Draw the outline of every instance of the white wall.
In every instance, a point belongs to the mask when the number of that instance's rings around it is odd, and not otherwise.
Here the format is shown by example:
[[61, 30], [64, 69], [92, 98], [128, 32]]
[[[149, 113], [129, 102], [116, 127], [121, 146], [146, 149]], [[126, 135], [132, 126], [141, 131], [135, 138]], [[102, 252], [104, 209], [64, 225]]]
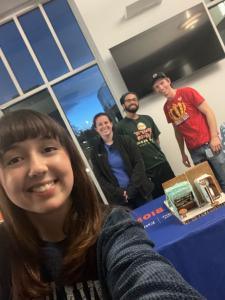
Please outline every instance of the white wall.
[[[103, 72], [116, 99], [119, 99], [120, 95], [127, 90], [116, 67], [108, 49], [117, 44], [145, 30], [190, 7], [202, 1], [196, 0], [163, 0], [160, 5], [153, 7], [138, 15], [128, 20], [124, 19], [125, 10], [125, 6], [133, 2], [130, 0], [70, 0], [79, 12], [82, 20], [85, 24], [91, 38], [92, 39], [103, 62]], [[219, 124], [225, 121], [225, 59], [220, 62], [197, 72], [190, 78], [178, 82], [176, 86], [181, 86], [185, 85], [194, 87], [206, 98], [214, 110]], [[162, 108], [165, 100], [155, 95], [147, 97], [141, 101], [139, 112], [151, 115], [156, 122], [162, 133], [160, 137], [162, 147], [170, 163], [176, 174], [182, 173], [185, 169], [181, 162], [181, 158], [171, 125], [167, 124]]]

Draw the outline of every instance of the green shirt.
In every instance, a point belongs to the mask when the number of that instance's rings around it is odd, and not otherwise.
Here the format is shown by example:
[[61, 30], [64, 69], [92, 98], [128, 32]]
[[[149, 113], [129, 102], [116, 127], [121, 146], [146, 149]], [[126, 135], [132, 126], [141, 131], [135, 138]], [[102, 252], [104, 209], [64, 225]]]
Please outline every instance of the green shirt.
[[164, 155], [159, 146], [156, 142], [160, 133], [160, 132], [153, 120], [150, 116], [144, 115], [139, 115], [139, 118], [134, 120], [126, 117], [118, 123], [117, 128], [118, 132], [124, 135], [128, 135], [135, 141], [141, 152], [145, 165], [147, 171], [166, 161], [165, 155]]

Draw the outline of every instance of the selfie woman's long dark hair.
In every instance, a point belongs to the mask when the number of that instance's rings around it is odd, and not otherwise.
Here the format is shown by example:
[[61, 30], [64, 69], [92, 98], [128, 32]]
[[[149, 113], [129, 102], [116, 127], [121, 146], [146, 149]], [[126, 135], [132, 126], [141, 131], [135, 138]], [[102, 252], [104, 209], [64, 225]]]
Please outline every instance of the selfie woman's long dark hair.
[[[40, 113], [28, 110], [21, 110], [7, 114], [0, 119], [0, 166], [1, 168], [3, 154], [12, 145], [17, 142], [40, 137], [57, 139], [66, 150], [70, 158], [75, 180], [71, 195], [72, 203], [70, 211], [65, 219], [64, 229], [67, 241], [61, 276], [61, 280], [64, 285], [71, 285], [75, 283], [80, 269], [91, 246], [95, 244], [103, 222], [102, 206], [95, 188], [86, 171], [85, 166], [73, 142], [65, 129], [48, 116]], [[2, 187], [0, 187], [0, 209], [3, 215], [4, 221], [3, 225], [6, 229], [10, 240], [10, 254], [12, 274], [12, 291], [13, 299], [33, 299], [42, 297], [48, 295], [50, 291], [49, 285], [41, 280], [40, 266], [42, 258], [40, 253], [41, 241], [35, 228], [29, 220], [24, 210], [16, 206], [9, 200]]]

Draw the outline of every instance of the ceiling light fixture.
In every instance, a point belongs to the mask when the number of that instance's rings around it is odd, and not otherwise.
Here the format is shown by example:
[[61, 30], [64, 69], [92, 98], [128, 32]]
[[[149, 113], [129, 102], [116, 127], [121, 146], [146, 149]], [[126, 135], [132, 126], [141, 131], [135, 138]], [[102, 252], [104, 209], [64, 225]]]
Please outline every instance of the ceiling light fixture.
[[197, 23], [198, 23], [200, 19], [201, 13], [198, 13], [193, 16], [187, 19], [187, 20], [179, 27], [184, 30], [188, 30], [194, 28]]

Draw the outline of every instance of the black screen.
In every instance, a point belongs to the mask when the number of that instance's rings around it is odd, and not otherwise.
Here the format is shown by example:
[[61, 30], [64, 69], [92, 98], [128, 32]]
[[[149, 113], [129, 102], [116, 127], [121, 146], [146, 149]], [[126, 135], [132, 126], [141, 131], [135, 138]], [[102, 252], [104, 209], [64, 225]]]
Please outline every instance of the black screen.
[[127, 86], [128, 90], [137, 92], [141, 98], [142, 97], [152, 92], [151, 87], [151, 82], [152, 74], [160, 71], [164, 72], [174, 81], [188, 76], [197, 70], [205, 66], [224, 58], [225, 54], [203, 4], [201, 3], [135, 36], [115, 46], [110, 49], [112, 55], [116, 63]]

